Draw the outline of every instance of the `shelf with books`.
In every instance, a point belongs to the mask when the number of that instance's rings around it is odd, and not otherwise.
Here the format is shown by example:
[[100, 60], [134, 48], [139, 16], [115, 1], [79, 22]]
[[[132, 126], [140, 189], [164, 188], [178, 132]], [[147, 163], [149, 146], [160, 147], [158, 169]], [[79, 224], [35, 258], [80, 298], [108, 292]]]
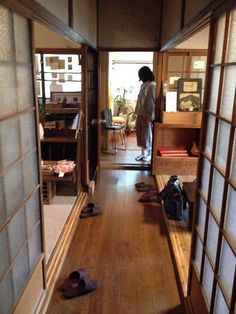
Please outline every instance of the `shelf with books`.
[[157, 155], [163, 157], [187, 157], [190, 155], [185, 147], [159, 147], [157, 150]]
[[155, 123], [154, 128], [154, 135], [153, 156], [152, 171], [154, 175], [175, 175], [173, 174], [182, 175], [195, 175], [197, 170], [198, 156], [192, 154], [193, 150], [193, 146], [197, 142], [199, 138], [200, 128], [195, 125], [181, 124], [169, 124]]

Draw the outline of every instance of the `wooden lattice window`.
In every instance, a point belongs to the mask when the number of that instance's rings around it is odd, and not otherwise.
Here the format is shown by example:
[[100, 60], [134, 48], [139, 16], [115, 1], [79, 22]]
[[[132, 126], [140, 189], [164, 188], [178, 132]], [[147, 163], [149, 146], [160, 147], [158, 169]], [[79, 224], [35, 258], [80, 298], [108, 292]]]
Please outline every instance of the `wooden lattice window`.
[[198, 181], [195, 225], [193, 235], [188, 292], [194, 311], [198, 314], [201, 307], [201, 313], [207, 312], [220, 314], [225, 313], [235, 313], [236, 285], [236, 213], [235, 209], [236, 199], [236, 135], [235, 131], [236, 119], [236, 18], [236, 9], [231, 7], [227, 11], [213, 19], [210, 32], [212, 39], [210, 46], [209, 77], [206, 96], [206, 105], [203, 114], [203, 130]]
[[12, 313], [36, 265], [42, 256], [42, 247], [40, 205], [39, 172], [35, 110], [31, 40], [31, 26], [28, 20], [0, 5], [0, 127], [0, 253], [0, 313]]

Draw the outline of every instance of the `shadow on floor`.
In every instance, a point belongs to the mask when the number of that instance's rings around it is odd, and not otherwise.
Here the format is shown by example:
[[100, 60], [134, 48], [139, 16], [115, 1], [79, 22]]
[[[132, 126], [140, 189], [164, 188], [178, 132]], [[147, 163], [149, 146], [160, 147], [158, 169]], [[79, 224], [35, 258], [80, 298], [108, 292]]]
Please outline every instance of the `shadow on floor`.
[[164, 234], [166, 234], [166, 228], [164, 223], [163, 225], [163, 215], [161, 207], [161, 204], [155, 203], [149, 202], [151, 203], [144, 203], [143, 219], [144, 223], [150, 224], [154, 224], [159, 225], [161, 233]]
[[183, 306], [181, 304], [176, 307], [172, 309], [162, 312], [162, 314], [186, 314], [186, 312]]

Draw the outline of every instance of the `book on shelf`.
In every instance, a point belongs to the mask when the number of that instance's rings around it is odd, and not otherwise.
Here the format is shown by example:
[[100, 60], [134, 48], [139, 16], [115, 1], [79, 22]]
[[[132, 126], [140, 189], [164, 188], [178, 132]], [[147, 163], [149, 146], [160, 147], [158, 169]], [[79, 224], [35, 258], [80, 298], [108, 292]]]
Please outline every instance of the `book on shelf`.
[[160, 147], [162, 148], [158, 148], [157, 153], [159, 156], [172, 157], [184, 157], [189, 155], [187, 151], [184, 147]]
[[187, 153], [161, 153], [160, 156], [163, 157], [187, 157], [190, 155]]

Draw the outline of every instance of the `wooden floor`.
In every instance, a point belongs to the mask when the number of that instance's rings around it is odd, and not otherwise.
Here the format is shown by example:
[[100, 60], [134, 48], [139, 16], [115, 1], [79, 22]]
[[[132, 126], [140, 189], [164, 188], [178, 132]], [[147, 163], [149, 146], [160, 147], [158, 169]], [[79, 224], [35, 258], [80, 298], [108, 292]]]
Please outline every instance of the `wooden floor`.
[[185, 313], [181, 306], [169, 250], [164, 220], [162, 213], [157, 203], [143, 203], [137, 202], [142, 193], [136, 191], [134, 186], [136, 182], [144, 181], [148, 183], [154, 183], [153, 177], [146, 171], [122, 170], [107, 170], [103, 169], [95, 193], [90, 200], [100, 203], [104, 211], [102, 215], [88, 218], [80, 219], [77, 230], [58, 281], [58, 287], [64, 278], [72, 271], [85, 266], [89, 272], [90, 278], [96, 279], [100, 285], [98, 289], [86, 295], [67, 300], [63, 299], [59, 292], [55, 290], [48, 309], [47, 314], [71, 314], [75, 313], [92, 314], [164, 314]]
[[150, 168], [151, 162], [136, 161], [135, 159], [139, 154], [140, 156], [141, 151], [140, 147], [137, 146], [136, 134], [137, 133], [133, 132], [132, 133], [128, 133], [125, 135], [126, 143], [126, 150], [124, 150], [124, 146], [122, 146], [119, 137], [118, 139], [118, 143], [117, 145], [118, 149], [116, 150], [116, 154], [114, 154], [114, 149], [112, 149], [112, 143], [110, 142], [109, 144], [106, 152], [101, 152], [101, 166], [104, 168], [113, 168], [115, 165], [120, 166], [126, 166], [126, 167], [130, 166], [140, 169], [146, 168], [144, 169]]

